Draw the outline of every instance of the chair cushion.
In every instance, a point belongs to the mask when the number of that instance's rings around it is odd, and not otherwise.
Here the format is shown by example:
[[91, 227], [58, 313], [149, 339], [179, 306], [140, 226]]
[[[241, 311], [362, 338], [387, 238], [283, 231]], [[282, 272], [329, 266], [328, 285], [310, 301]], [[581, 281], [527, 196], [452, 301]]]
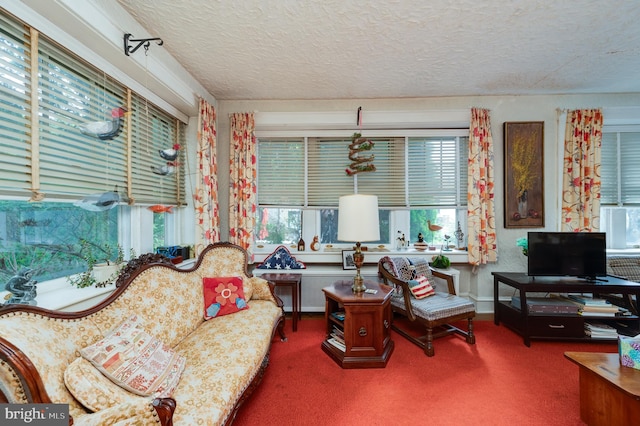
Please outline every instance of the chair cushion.
[[137, 314], [133, 314], [112, 330], [101, 340], [80, 350], [81, 355], [90, 362], [107, 377], [115, 383], [127, 390], [136, 394], [145, 396], [170, 397], [178, 383], [185, 366], [185, 358], [154, 337], [149, 335], [142, 327]]
[[204, 319], [206, 320], [237, 312], [241, 310], [249, 308], [244, 295], [242, 277], [213, 277], [203, 279], [204, 307]]
[[426, 297], [434, 295], [435, 291], [427, 277], [421, 275], [407, 282], [413, 296], [417, 299], [422, 299]]
[[[440, 292], [436, 292], [433, 296], [421, 299], [411, 299], [411, 303], [414, 314], [417, 316], [430, 321], [435, 321], [457, 315], [468, 313], [475, 312], [475, 307], [473, 303], [468, 300], [461, 297]], [[404, 300], [397, 298], [391, 298], [391, 304], [405, 310]]]

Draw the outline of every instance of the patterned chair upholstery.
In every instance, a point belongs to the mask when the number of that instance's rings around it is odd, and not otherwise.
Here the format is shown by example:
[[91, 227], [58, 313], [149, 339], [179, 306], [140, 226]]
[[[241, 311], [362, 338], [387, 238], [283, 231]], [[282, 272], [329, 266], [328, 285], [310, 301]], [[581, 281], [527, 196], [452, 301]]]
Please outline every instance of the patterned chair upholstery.
[[[434, 356], [435, 352], [433, 345], [433, 339], [451, 334], [455, 334], [465, 337], [467, 343], [475, 345], [475, 337], [473, 333], [473, 319], [475, 315], [475, 305], [471, 302], [456, 295], [452, 277], [431, 269], [426, 260], [421, 258], [392, 257], [386, 256], [379, 260], [378, 266], [379, 274], [385, 283], [394, 287], [395, 293], [391, 300], [392, 309], [395, 315], [392, 325], [392, 329], [423, 349], [427, 356]], [[434, 287], [436, 291], [434, 295], [421, 299], [416, 299], [411, 293], [408, 281], [420, 275], [426, 276]], [[425, 329], [426, 334], [416, 337], [408, 328], [401, 325], [402, 321], [395, 317], [400, 315], [410, 322], [409, 327], [417, 324]], [[467, 319], [467, 327], [466, 331], [450, 323]], [[447, 285], [442, 287], [441, 281], [433, 278], [441, 278]]]
[[[607, 274], [619, 277], [631, 281], [640, 282], [640, 256], [611, 255], [612, 256], [607, 256]], [[640, 307], [638, 302], [633, 295], [629, 294], [624, 297], [621, 295], [607, 295], [604, 297], [613, 303], [626, 308], [636, 315], [640, 314]]]

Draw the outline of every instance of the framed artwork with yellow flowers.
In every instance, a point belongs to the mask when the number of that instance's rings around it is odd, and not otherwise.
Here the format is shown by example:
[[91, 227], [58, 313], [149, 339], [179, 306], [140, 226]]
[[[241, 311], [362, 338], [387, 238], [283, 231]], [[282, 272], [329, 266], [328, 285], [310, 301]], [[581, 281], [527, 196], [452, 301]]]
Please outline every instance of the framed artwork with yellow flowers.
[[504, 122], [504, 206], [505, 228], [544, 227], [543, 145], [544, 141], [544, 121], [536, 122]]

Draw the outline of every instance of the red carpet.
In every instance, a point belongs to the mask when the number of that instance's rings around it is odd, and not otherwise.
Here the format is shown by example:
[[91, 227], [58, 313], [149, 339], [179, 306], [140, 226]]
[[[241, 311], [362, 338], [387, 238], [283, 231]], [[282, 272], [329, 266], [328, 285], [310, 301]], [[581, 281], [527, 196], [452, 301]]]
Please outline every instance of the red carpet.
[[610, 343], [580, 343], [533, 341], [531, 347], [526, 347], [519, 336], [503, 326], [496, 326], [490, 321], [475, 321], [476, 345], [470, 346], [460, 337], [450, 336], [435, 340], [435, 357], [429, 358], [416, 346], [392, 331], [395, 349], [385, 369], [343, 370], [321, 350], [320, 345], [324, 337], [324, 319], [306, 318], [298, 322], [298, 332], [291, 332], [291, 322], [287, 319], [288, 342], [273, 341], [270, 362], [261, 385], [240, 410], [234, 424], [239, 425], [423, 425], [582, 425], [579, 415], [578, 367], [563, 357], [564, 351], [617, 352], [617, 345]]

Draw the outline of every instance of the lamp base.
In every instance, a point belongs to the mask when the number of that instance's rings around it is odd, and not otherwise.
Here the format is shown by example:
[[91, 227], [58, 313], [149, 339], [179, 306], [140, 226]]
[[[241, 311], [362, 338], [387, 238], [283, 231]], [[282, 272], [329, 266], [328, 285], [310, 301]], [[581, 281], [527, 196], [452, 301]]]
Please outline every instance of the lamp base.
[[360, 293], [365, 291], [366, 290], [366, 286], [364, 285], [364, 281], [362, 277], [359, 274], [354, 277], [352, 288], [352, 292], [356, 293]]

